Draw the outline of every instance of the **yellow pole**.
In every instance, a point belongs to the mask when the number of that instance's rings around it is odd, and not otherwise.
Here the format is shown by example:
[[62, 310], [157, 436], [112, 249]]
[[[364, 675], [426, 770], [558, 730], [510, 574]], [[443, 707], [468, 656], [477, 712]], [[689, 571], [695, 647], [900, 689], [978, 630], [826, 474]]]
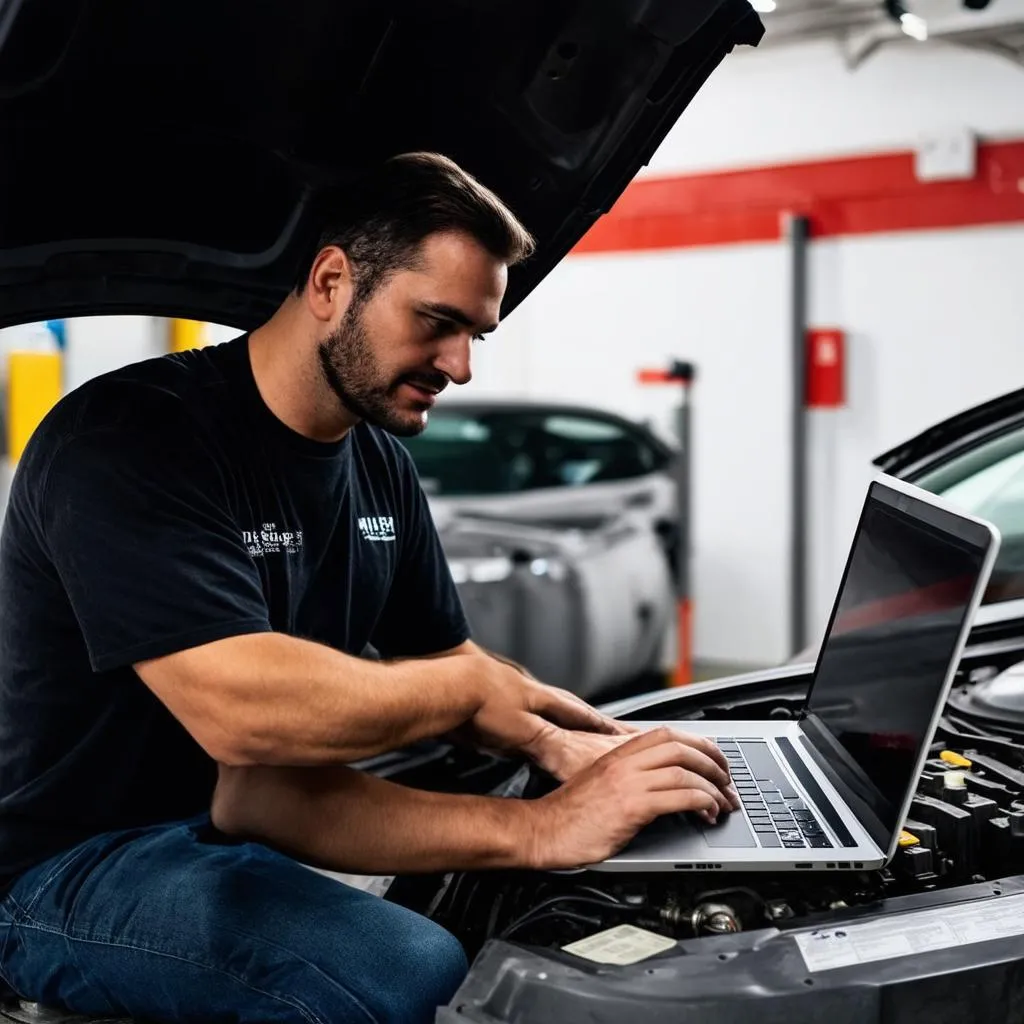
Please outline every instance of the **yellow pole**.
[[12, 463], [17, 462], [35, 429], [62, 395], [62, 362], [60, 353], [14, 352], [8, 355], [8, 382], [7, 453]]
[[185, 319], [173, 319], [170, 326], [170, 352], [183, 352], [202, 347], [207, 343], [207, 325], [203, 322]]

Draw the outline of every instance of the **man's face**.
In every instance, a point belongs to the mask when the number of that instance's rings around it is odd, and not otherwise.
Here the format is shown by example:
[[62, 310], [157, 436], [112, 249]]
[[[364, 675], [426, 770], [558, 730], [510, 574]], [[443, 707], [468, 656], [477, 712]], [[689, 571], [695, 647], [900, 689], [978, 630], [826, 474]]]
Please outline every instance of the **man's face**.
[[329, 387], [348, 411], [398, 436], [412, 436], [423, 430], [436, 395], [450, 383], [465, 384], [471, 377], [470, 363], [472, 340], [496, 327], [507, 280], [507, 266], [466, 234], [449, 232], [429, 236], [422, 245], [418, 269], [397, 271], [387, 277], [363, 303], [351, 302], [335, 328], [318, 346], [321, 370]]

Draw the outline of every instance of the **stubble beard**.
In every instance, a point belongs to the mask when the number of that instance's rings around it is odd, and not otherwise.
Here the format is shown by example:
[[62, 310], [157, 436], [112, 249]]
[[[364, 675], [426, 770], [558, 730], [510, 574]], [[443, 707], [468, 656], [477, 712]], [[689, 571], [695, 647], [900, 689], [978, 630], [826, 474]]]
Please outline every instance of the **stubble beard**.
[[397, 436], [412, 437], [422, 432], [426, 425], [426, 417], [411, 410], [398, 410], [395, 392], [402, 381], [385, 381], [375, 356], [362, 317], [362, 303], [353, 302], [336, 330], [318, 345], [318, 354], [322, 377], [341, 405], [350, 413]]

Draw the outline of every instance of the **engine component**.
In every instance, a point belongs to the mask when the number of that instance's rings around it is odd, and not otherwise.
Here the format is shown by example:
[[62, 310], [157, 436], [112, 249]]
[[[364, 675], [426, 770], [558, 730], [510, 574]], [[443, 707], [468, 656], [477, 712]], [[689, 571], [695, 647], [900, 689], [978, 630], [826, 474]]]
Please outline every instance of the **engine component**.
[[970, 830], [971, 816], [968, 811], [930, 796], [917, 796], [912, 802], [911, 813], [917, 818], [935, 828], [939, 846], [946, 856], [946, 865], [952, 874], [965, 877], [970, 877], [970, 858], [972, 847]]
[[692, 913], [691, 922], [694, 934], [698, 935], [725, 934], [738, 932], [742, 930], [742, 926], [734, 909], [726, 904], [714, 903], [703, 903], [695, 908]]
[[946, 771], [942, 778], [942, 800], [955, 806], [961, 806], [967, 801], [969, 794], [967, 788], [966, 779], [963, 773], [958, 771]]
[[956, 768], [963, 768], [970, 769], [973, 763], [965, 757], [954, 751], [948, 750], [943, 750], [940, 755], [940, 760], [945, 763], [951, 765]]

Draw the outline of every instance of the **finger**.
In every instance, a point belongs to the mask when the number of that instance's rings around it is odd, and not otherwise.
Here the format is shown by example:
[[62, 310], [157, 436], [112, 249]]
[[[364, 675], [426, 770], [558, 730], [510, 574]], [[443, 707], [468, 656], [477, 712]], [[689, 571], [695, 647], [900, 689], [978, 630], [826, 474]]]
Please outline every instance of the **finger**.
[[728, 761], [720, 748], [710, 738], [682, 731], [673, 731], [674, 736], [681, 741], [698, 749], [715, 761], [725, 773], [730, 775]]
[[672, 735], [670, 739], [660, 745], [643, 751], [637, 755], [636, 764], [638, 768], [647, 770], [677, 765], [701, 775], [712, 783], [723, 793], [732, 783], [727, 773], [721, 769], [717, 763], [702, 751], [680, 741], [676, 736]]
[[645, 750], [656, 747], [670, 741], [671, 734], [667, 729], [661, 727], [643, 731], [625, 740], [606, 754], [602, 756], [601, 760], [617, 760], [623, 758], [632, 757]]
[[727, 813], [731, 810], [729, 799], [705, 777], [678, 766], [660, 768], [646, 773], [644, 780], [649, 791], [657, 791], [686, 789], [699, 790], [711, 796], [715, 800], [714, 814]]
[[551, 687], [545, 687], [542, 698], [534, 709], [535, 713], [539, 714], [563, 728], [614, 735], [617, 731], [615, 722], [607, 718], [585, 702], [571, 694]]
[[600, 712], [578, 695], [566, 690], [546, 684], [542, 684], [547, 689], [554, 692], [567, 699], [581, 705], [590, 711], [600, 715], [606, 727], [603, 731], [617, 735], [631, 734], [642, 731], [639, 726], [612, 718]]
[[631, 735], [643, 731], [640, 727], [634, 724], [614, 719], [608, 718], [607, 720], [612, 724], [617, 734], [622, 735]]
[[646, 806], [650, 815], [649, 822], [662, 815], [692, 812], [704, 813], [713, 817], [717, 814], [717, 804], [713, 797], [701, 790], [673, 790], [669, 789], [650, 793]]

